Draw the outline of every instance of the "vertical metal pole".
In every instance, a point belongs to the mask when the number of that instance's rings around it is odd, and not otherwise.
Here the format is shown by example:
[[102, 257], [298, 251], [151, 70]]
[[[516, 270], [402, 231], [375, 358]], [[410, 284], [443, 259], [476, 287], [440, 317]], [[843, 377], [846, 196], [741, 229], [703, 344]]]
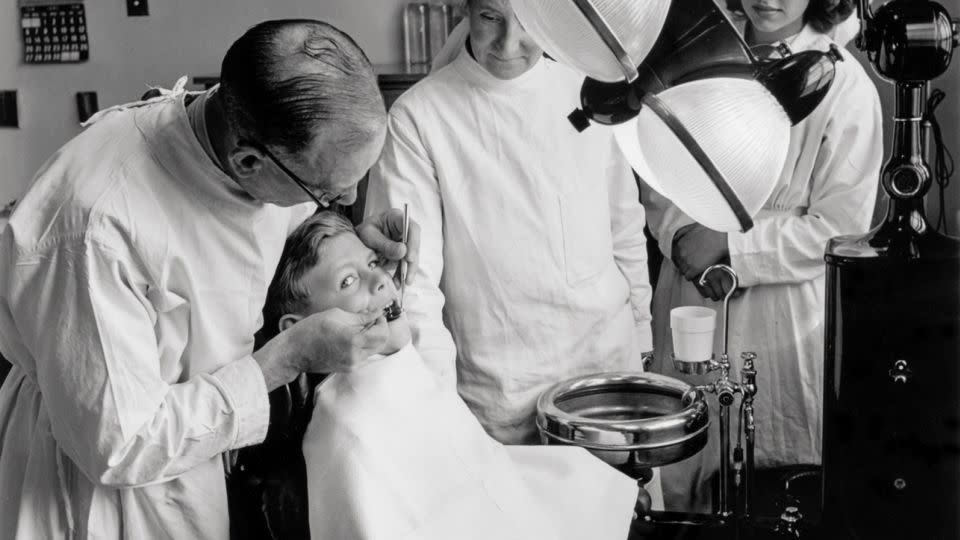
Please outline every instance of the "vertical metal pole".
[[754, 459], [755, 439], [754, 412], [752, 403], [745, 406], [746, 428], [745, 426], [746, 450], [745, 479], [744, 486], [744, 508], [743, 513], [744, 517], [749, 517], [751, 508], [753, 490], [753, 483], [755, 480], [755, 464]]
[[730, 407], [721, 404], [720, 417], [720, 477], [719, 512], [721, 516], [726, 516], [730, 514], [728, 497], [729, 487], [730, 465], [729, 461], [730, 451], [730, 436], [729, 432], [730, 422]]
[[746, 440], [746, 456], [744, 490], [743, 516], [748, 517], [751, 511], [752, 497], [755, 490], [753, 484], [755, 480], [755, 463], [754, 459], [755, 443], [755, 436], [754, 399], [757, 392], [755, 361], [758, 356], [752, 352], [742, 352], [743, 367], [741, 371], [743, 418], [741, 419]]

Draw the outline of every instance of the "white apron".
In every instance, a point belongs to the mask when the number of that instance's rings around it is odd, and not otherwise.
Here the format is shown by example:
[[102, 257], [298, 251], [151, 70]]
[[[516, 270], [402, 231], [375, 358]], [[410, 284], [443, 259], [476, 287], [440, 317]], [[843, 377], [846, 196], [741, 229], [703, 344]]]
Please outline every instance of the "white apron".
[[[454, 389], [432, 375], [411, 344], [397, 353], [350, 373], [332, 375], [317, 388], [313, 416], [304, 438], [303, 449], [306, 464], [311, 537], [317, 540], [511, 540], [624, 540], [627, 536], [638, 492], [636, 482], [580, 448], [564, 446], [504, 446], [486, 434]], [[657, 477], [648, 485], [656, 508], [663, 508]]]

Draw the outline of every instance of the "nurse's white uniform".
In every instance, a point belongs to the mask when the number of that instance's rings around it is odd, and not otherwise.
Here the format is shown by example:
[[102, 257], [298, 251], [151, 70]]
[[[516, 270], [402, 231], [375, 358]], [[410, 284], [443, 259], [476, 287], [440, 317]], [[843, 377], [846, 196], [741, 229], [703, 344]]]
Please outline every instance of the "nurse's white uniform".
[[406, 204], [422, 230], [420, 271], [407, 293], [406, 304], [417, 347], [429, 367], [452, 386], [455, 376], [460, 394], [489, 433], [505, 444], [538, 441], [533, 419], [536, 399], [551, 383], [580, 374], [611, 370], [641, 370], [641, 353], [651, 348], [649, 304], [651, 297], [643, 231], [645, 219], [634, 178], [607, 128], [594, 126], [579, 134], [565, 117], [578, 106], [581, 77], [566, 67], [544, 58], [522, 76], [508, 81], [494, 78], [463, 49], [457, 60], [426, 78], [398, 99], [390, 111], [387, 142], [380, 160], [371, 173], [368, 201], [370, 213]]
[[14, 366], [0, 394], [0, 537], [21, 539], [118, 538], [226, 539], [229, 531], [222, 452], [262, 441], [270, 414], [263, 374], [250, 355], [265, 293], [289, 229], [303, 217], [304, 208], [287, 209], [254, 202], [212, 163], [190, 125], [182, 94], [109, 114], [59, 150], [45, 165], [14, 213], [0, 240], [0, 350]]
[[[735, 374], [741, 368], [740, 352], [756, 351], [759, 391], [756, 401], [757, 464], [762, 468], [787, 464], [815, 464], [821, 461], [822, 376], [825, 267], [823, 256], [827, 240], [837, 235], [863, 233], [868, 229], [874, 206], [882, 154], [880, 103], [876, 89], [857, 59], [841, 48], [844, 60], [836, 64], [836, 79], [821, 105], [806, 119], [792, 128], [786, 165], [775, 188], [750, 231], [730, 233], [728, 242], [732, 266], [746, 290], [742, 297], [731, 301], [729, 348]], [[677, 230], [693, 221], [651, 189], [642, 189], [652, 231], [665, 257], [654, 296], [655, 371], [701, 383], [714, 377], [680, 377], [668, 360], [673, 350], [669, 325], [670, 308], [685, 305], [703, 305], [718, 309], [718, 326], [722, 320], [722, 303], [702, 298], [670, 261], [672, 240]], [[687, 508], [708, 511], [710, 498], [703, 484], [719, 464], [716, 435], [706, 449], [697, 456], [662, 471], [667, 510]], [[833, 41], [809, 27], [787, 41], [792, 51], [826, 50]], [[711, 396], [711, 405], [716, 426], [717, 401]], [[722, 332], [717, 329], [715, 351], [719, 351]]]

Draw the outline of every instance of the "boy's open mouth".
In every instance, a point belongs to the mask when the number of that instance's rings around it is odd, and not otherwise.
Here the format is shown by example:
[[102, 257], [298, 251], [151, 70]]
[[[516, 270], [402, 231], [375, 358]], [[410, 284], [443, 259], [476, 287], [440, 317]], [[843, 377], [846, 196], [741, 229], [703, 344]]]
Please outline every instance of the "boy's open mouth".
[[398, 301], [394, 300], [383, 309], [386, 320], [389, 322], [393, 321], [399, 318], [403, 311]]

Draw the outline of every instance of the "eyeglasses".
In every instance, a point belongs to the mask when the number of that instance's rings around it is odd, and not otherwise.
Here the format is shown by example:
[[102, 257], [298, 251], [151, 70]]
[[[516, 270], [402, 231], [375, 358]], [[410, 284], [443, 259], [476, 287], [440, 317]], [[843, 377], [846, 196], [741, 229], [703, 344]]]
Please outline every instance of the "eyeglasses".
[[259, 143], [255, 143], [263, 153], [269, 157], [274, 163], [321, 208], [328, 208], [343, 198], [343, 194], [337, 195], [324, 191], [318, 198], [299, 177], [287, 167], [264, 145]]

